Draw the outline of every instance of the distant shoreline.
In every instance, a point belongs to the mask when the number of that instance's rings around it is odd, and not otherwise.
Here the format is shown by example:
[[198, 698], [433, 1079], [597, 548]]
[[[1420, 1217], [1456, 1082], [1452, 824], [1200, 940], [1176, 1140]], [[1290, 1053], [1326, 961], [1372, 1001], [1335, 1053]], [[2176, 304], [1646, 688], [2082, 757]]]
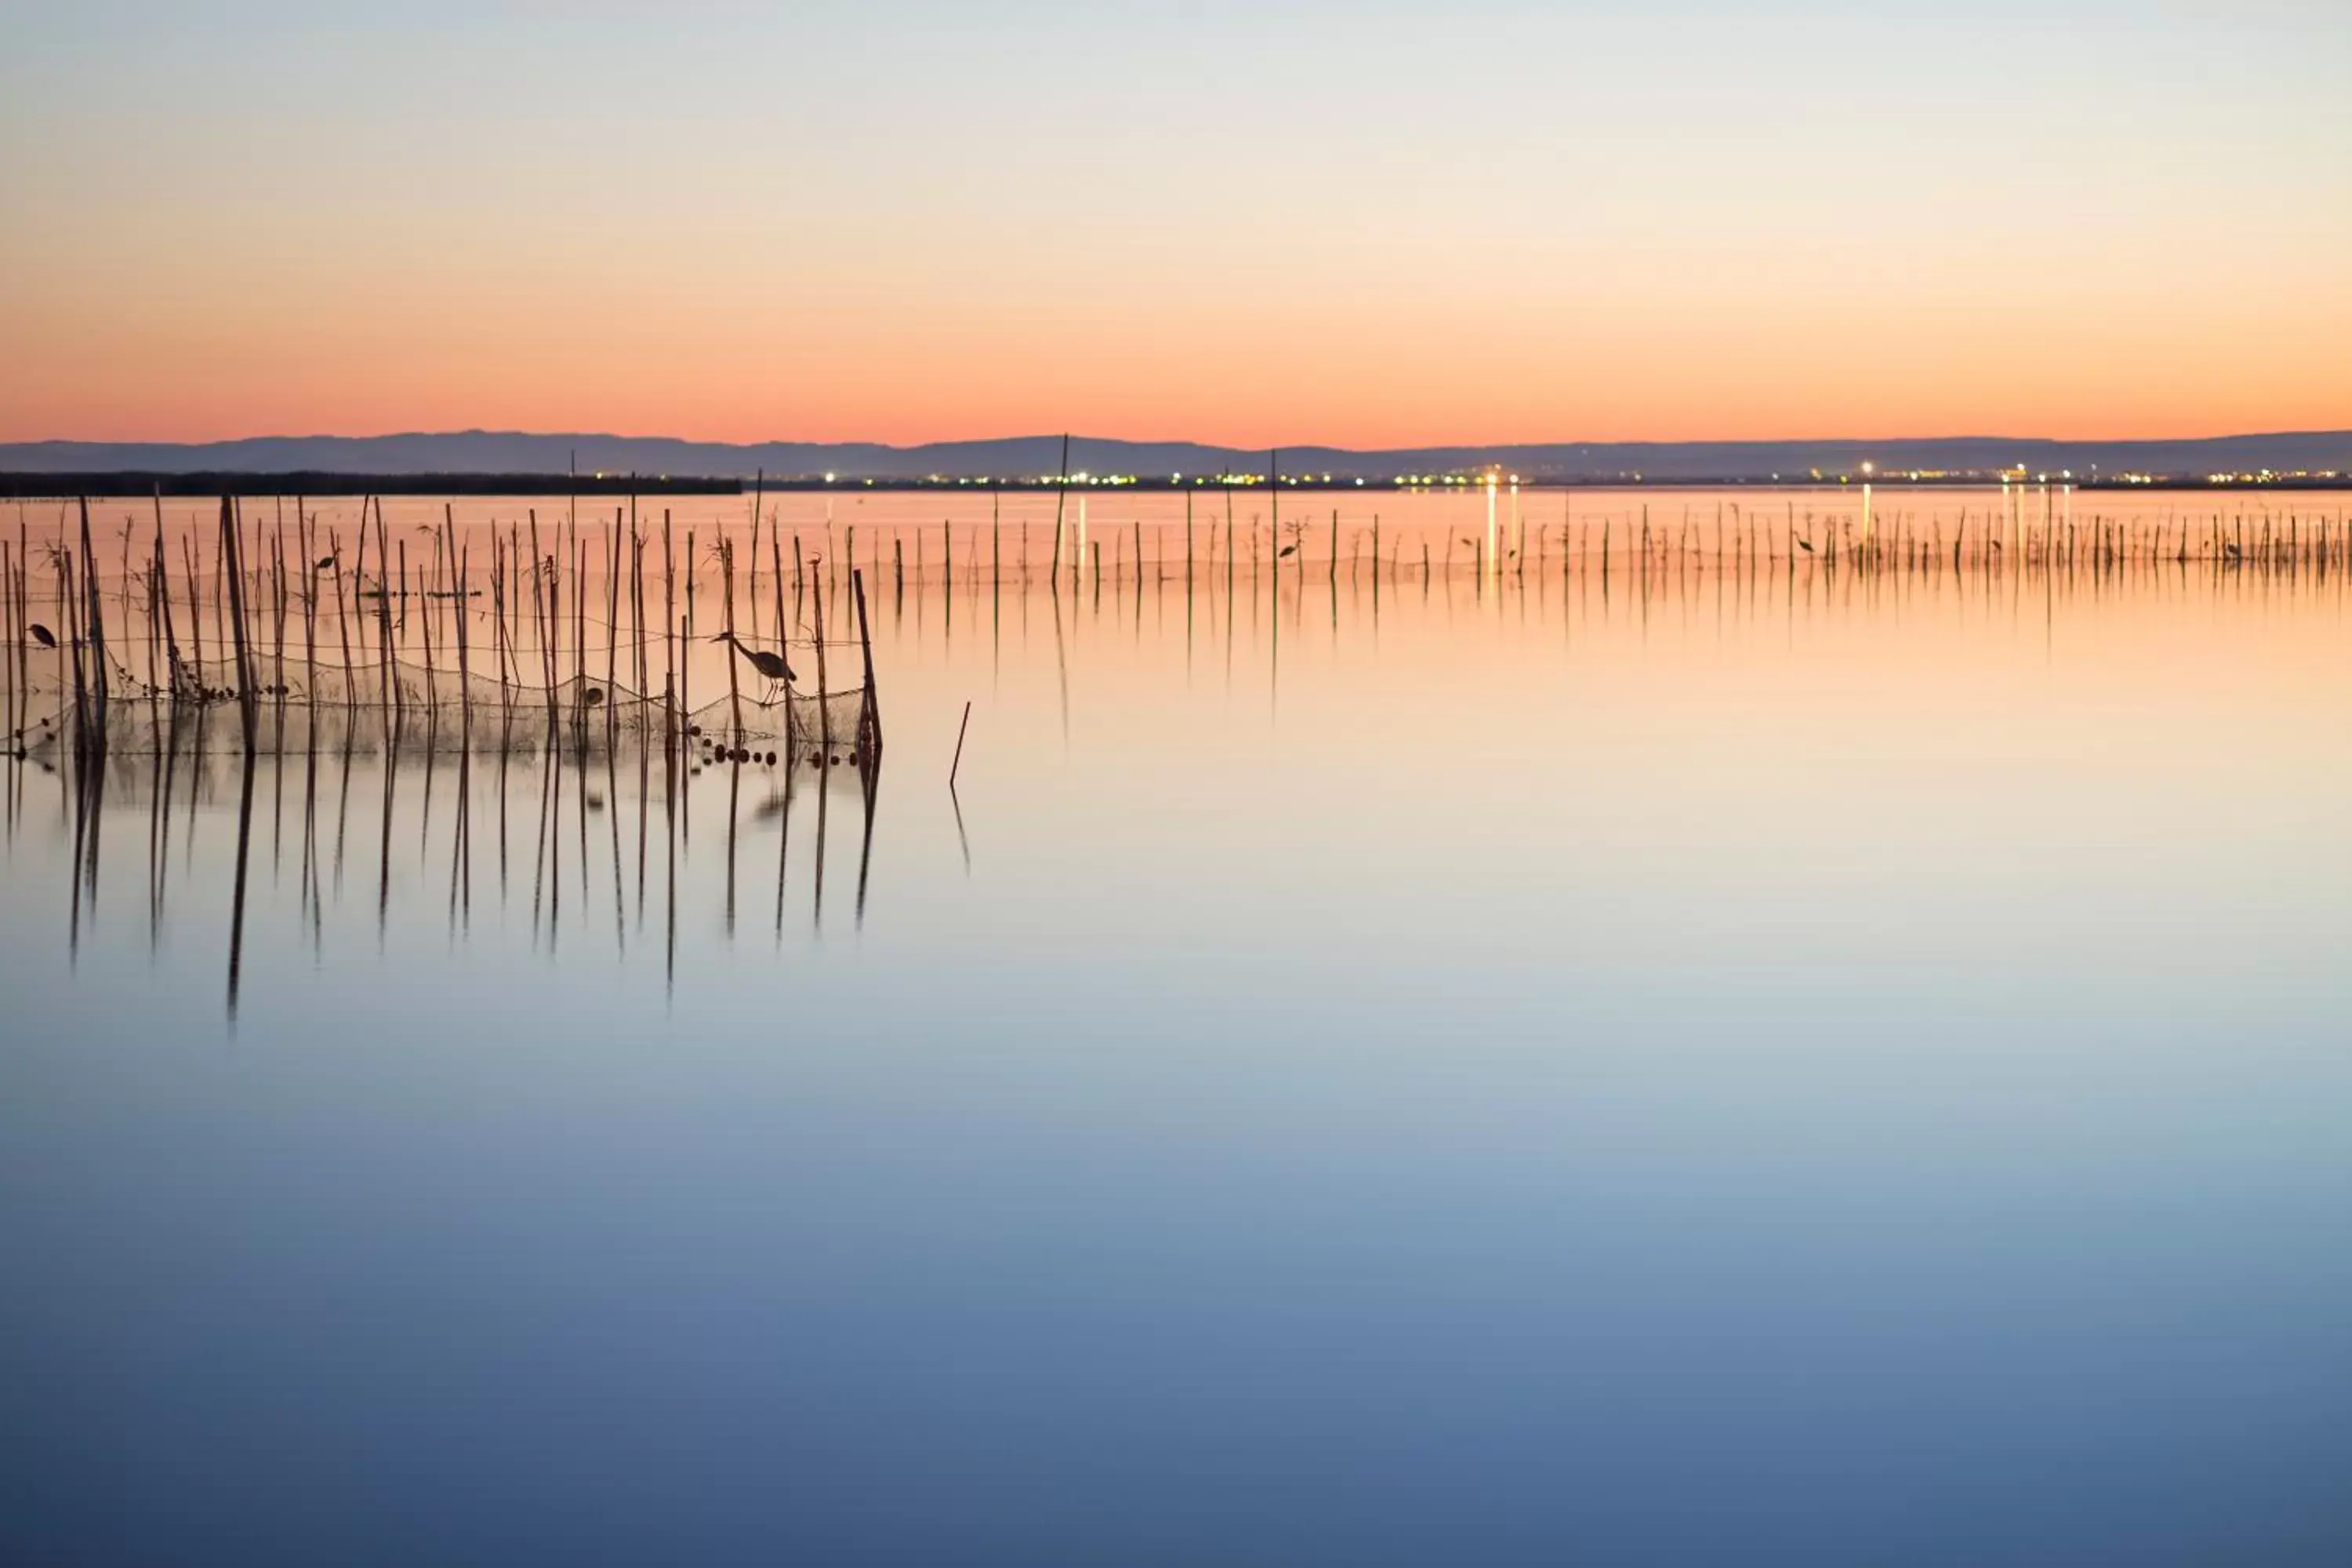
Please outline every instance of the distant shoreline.
[[1256, 447], [1057, 434], [933, 442], [904, 447], [868, 442], [716, 442], [603, 434], [468, 430], [354, 437], [268, 436], [196, 443], [51, 440], [0, 444], [0, 494], [39, 488], [148, 492], [158, 483], [178, 491], [445, 493], [698, 493], [762, 485], [783, 490], [853, 486], [916, 490], [1054, 486], [1211, 489], [1264, 484], [1276, 473], [1286, 487], [1369, 490], [1514, 479], [1539, 487], [1774, 486], [1874, 482], [1991, 484], [2011, 481], [2189, 487], [2352, 483], [2352, 430], [2254, 433], [2180, 439], [2082, 440], [1987, 435], [1936, 437], [1462, 444], [1356, 449], [1307, 444]]
[[[1215, 479], [1121, 479], [1115, 483], [1073, 479], [1066, 486], [1049, 475], [1000, 479], [769, 478], [761, 481], [728, 476], [657, 476], [537, 474], [356, 474], [311, 471], [179, 473], [146, 470], [0, 473], [0, 500], [152, 497], [544, 496], [642, 497], [751, 494], [757, 487], [770, 493], [1051, 493], [1066, 487], [1071, 493], [1265, 491], [1263, 476], [1229, 483]], [[1895, 475], [1863, 477], [1734, 477], [1522, 476], [1515, 488], [1527, 491], [1822, 490], [1857, 488], [1865, 482], [1885, 489], [1994, 489], [2003, 483], [2000, 474], [1922, 476]], [[2194, 476], [2065, 479], [2036, 476], [2014, 482], [2029, 487], [2068, 485], [2080, 491], [2193, 493], [2352, 491], [2352, 476], [2216, 478]], [[1281, 479], [1281, 493], [1359, 495], [1481, 490], [1485, 481], [1474, 478], [1423, 483], [1315, 477]]]

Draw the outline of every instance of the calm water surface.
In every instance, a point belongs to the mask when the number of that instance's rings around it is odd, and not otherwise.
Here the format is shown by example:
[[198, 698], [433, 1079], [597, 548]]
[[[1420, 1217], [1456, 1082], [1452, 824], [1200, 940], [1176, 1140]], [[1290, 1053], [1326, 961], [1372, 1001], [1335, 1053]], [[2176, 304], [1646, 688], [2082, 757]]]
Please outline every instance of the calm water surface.
[[2352, 760], [2343, 576], [2198, 570], [1862, 580], [1805, 569], [1565, 572], [1368, 579], [1361, 570], [1064, 589], [920, 581], [872, 606], [888, 752], [879, 776], [451, 752], [264, 759], [247, 784], [236, 754], [115, 757], [82, 810], [68, 772], [10, 765], [0, 876], [0, 1556], [17, 1563], [2339, 1563], [2352, 1560]]

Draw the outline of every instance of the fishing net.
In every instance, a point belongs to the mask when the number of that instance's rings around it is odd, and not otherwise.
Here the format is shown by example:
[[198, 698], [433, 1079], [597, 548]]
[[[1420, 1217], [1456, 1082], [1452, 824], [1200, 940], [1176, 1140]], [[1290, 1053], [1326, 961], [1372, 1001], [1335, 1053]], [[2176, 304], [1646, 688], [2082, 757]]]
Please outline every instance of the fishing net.
[[[755, 750], [797, 760], [825, 755], [838, 762], [869, 763], [881, 750], [877, 706], [865, 685], [819, 693], [784, 687], [720, 694], [689, 708], [601, 680], [572, 678], [535, 687], [408, 662], [343, 667], [262, 658], [251, 669], [257, 709], [255, 749], [264, 754], [311, 751], [535, 751], [553, 743], [589, 752], [650, 745]], [[105, 716], [106, 749], [133, 753], [188, 742], [190, 728], [218, 736], [223, 746], [242, 744], [237, 668], [234, 659], [179, 659], [167, 678], [153, 686], [110, 658], [112, 672]], [[33, 752], [68, 744], [75, 710], [75, 695], [52, 671], [34, 671], [20, 743]], [[85, 693], [83, 712], [94, 717], [95, 702]]]

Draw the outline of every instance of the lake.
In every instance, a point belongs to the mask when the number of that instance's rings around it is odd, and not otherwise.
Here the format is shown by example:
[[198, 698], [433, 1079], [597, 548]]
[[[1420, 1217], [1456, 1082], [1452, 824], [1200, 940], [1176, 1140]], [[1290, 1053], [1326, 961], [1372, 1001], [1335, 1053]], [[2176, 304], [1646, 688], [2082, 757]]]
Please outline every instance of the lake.
[[[351, 578], [312, 611], [295, 701], [351, 637], [448, 672], [457, 632], [519, 695], [317, 727], [247, 764], [235, 702], [131, 714], [100, 765], [53, 745], [7, 763], [0, 872], [0, 1555], [13, 1562], [1622, 1563], [2352, 1562], [2352, 786], [2343, 496], [2020, 491], [1822, 491], [1087, 494], [1040, 493], [788, 494], [751, 541], [748, 497], [671, 499], [674, 558], [696, 584], [635, 680], [644, 585], [609, 500], [388, 500], [417, 587], [394, 601], [354, 500], [244, 504], [272, 553], [247, 592]], [[754, 672], [712, 639], [727, 616], [812, 681], [819, 602], [835, 690], [872, 666], [883, 749], [779, 744]], [[91, 518], [118, 658], [143, 677], [153, 508], [109, 500]], [[167, 503], [167, 579], [218, 660], [215, 502]], [[662, 751], [652, 697], [682, 687], [681, 708], [771, 739], [751, 763]], [[79, 539], [54, 501], [22, 511], [15, 554]], [[39, 654], [10, 728], [58, 701]], [[462, 550], [471, 598], [422, 597]], [[32, 617], [65, 610], [37, 552]]]

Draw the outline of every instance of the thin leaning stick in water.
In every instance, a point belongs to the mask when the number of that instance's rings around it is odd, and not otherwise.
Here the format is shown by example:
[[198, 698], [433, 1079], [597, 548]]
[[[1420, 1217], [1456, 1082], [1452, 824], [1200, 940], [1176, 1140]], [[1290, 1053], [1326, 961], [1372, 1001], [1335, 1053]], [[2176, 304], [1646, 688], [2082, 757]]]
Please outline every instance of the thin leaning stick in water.
[[253, 752], [256, 743], [257, 714], [246, 623], [239, 528], [233, 501], [224, 497], [221, 516], [223, 534], [223, 573], [226, 576], [241, 721], [247, 755]]
[[644, 551], [645, 545], [635, 513], [633, 497], [630, 527], [632, 614], [632, 640], [640, 756], [646, 739], [646, 716], [649, 682], [648, 655], [646, 643]]
[[677, 725], [676, 645], [672, 637], [676, 622], [675, 568], [671, 513], [667, 507], [663, 510], [662, 546], [664, 552], [664, 615], [662, 640], [665, 656], [665, 753], [667, 757], [676, 745]]
[[288, 687], [285, 678], [285, 638], [290, 584], [285, 553], [285, 537], [282, 521], [273, 531], [273, 573], [276, 602], [273, 632], [273, 661], [274, 712], [278, 745], [282, 751]]
[[608, 539], [606, 572], [607, 657], [604, 702], [608, 757], [617, 742], [617, 703], [614, 696], [618, 672], [619, 634], [621, 518], [617, 510]]
[[[772, 528], [770, 538], [772, 559], [772, 574], [778, 639], [778, 656], [788, 658], [790, 645], [790, 628], [784, 617], [785, 608], [783, 594], [779, 531]], [[793, 733], [793, 709], [790, 684], [787, 680], [782, 700], [784, 753], [786, 763], [789, 767]]]
[[12, 754], [16, 751], [24, 724], [19, 715], [16, 681], [16, 663], [13, 650], [20, 636], [16, 627], [13, 586], [13, 560], [11, 544], [0, 539], [0, 638], [6, 639], [0, 643], [0, 690], [5, 690], [8, 751]]
[[471, 738], [470, 628], [467, 621], [469, 614], [467, 556], [454, 527], [454, 521], [445, 512], [456, 579], [456, 634], [459, 664], [461, 722], [466, 751], [470, 754]]
[[304, 623], [304, 684], [302, 695], [307, 744], [315, 739], [317, 674], [317, 592], [320, 575], [312, 558], [314, 540], [310, 520], [304, 513], [304, 502], [298, 497], [298, 560], [303, 573], [301, 596]]
[[[381, 659], [387, 747], [391, 744], [397, 732], [403, 716], [404, 692], [399, 679], [392, 614], [390, 570], [394, 559], [386, 542], [386, 531], [380, 497], [374, 503], [377, 551], [379, 563], [378, 620], [379, 656]], [[403, 583], [405, 577], [404, 562]]]
[[729, 747], [730, 752], [742, 747], [745, 740], [740, 700], [740, 681], [736, 660], [735, 623], [735, 580], [732, 542], [722, 537], [719, 543], [725, 596], [723, 611], [724, 638], [729, 649], [726, 661], [729, 677], [730, 714], [732, 731]]
[[572, 599], [574, 630], [574, 653], [573, 663], [575, 711], [578, 716], [580, 750], [584, 757], [586, 747], [585, 715], [587, 668], [586, 658], [587, 592], [585, 572], [585, 548], [578, 538], [575, 523], [572, 543], [573, 590]]

